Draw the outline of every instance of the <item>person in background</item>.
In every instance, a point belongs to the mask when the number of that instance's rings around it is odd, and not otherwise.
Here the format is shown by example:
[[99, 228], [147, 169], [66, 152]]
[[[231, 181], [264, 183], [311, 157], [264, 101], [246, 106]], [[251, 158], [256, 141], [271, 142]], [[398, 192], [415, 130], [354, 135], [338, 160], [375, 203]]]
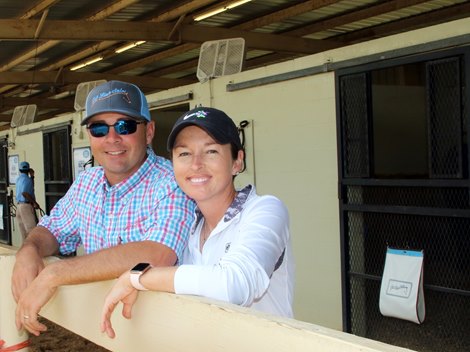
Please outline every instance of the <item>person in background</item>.
[[249, 185], [239, 190], [235, 190], [234, 179], [244, 168], [244, 152], [236, 125], [224, 112], [213, 108], [200, 107], [189, 111], [178, 119], [169, 135], [167, 148], [171, 153], [176, 180], [183, 191], [196, 202], [195, 218], [186, 250], [179, 266], [156, 267], [144, 262], [139, 267], [123, 273], [106, 297], [101, 317], [101, 330], [112, 338], [115, 334], [110, 318], [117, 304], [122, 300], [124, 317], [131, 318], [131, 311], [139, 290], [151, 290], [203, 296], [244, 306], [268, 313], [288, 317], [293, 317], [292, 304], [293, 297], [294, 265], [289, 230], [289, 218], [287, 209], [279, 199], [270, 195], [258, 196], [253, 185]]
[[[86, 98], [86, 110], [81, 124], [86, 126], [94, 159], [100, 166], [87, 169], [79, 175], [66, 194], [29, 234], [26, 240], [17, 253], [12, 278], [12, 292], [17, 303], [16, 314], [16, 324], [19, 329], [23, 327], [36, 336], [47, 329], [37, 320], [40, 309], [52, 296], [58, 286], [105, 280], [116, 278], [124, 271], [135, 264], [144, 261], [156, 266], [172, 266], [180, 259], [187, 244], [195, 204], [178, 188], [170, 161], [155, 155], [149, 146], [155, 133], [155, 126], [151, 118], [145, 96], [136, 85], [118, 81], [109, 81], [92, 89]], [[55, 261], [44, 267], [43, 257], [58, 254], [66, 255], [75, 251], [81, 243], [86, 255]]]
[[39, 206], [36, 201], [34, 189], [34, 171], [26, 160], [19, 164], [19, 170], [20, 174], [16, 182], [16, 195], [17, 207], [16, 216], [20, 232], [24, 241], [29, 231], [35, 227], [37, 223], [37, 217], [35, 211]]

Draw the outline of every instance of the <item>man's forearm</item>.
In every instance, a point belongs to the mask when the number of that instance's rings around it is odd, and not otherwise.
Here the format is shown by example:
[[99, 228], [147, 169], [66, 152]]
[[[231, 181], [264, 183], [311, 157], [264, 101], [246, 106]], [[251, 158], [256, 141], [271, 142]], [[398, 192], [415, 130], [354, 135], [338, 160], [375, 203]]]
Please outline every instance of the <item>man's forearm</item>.
[[48, 229], [39, 225], [31, 230], [22, 246], [18, 252], [17, 257], [24, 250], [34, 249], [40, 257], [50, 256], [58, 253], [59, 245], [56, 239]]
[[34, 198], [30, 193], [26, 192], [22, 192], [23, 197], [30, 203], [32, 204], [36, 203], [35, 199]]
[[176, 260], [176, 256], [172, 250], [165, 246], [152, 241], [143, 241], [124, 244], [103, 250], [90, 254], [66, 259], [49, 264], [41, 273], [40, 276], [54, 287], [63, 285], [76, 284], [107, 280], [116, 278], [139, 262], [147, 262], [155, 266], [171, 266], [175, 264]]

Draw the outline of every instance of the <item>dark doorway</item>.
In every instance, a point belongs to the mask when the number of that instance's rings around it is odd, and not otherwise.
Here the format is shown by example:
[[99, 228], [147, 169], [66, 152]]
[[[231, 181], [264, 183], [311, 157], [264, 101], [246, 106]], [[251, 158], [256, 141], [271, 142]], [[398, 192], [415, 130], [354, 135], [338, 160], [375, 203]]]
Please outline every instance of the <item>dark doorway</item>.
[[[337, 73], [340, 206], [343, 277], [344, 329], [357, 335], [420, 351], [460, 351], [470, 346], [470, 321], [466, 312], [470, 311], [470, 189], [468, 152], [469, 106], [470, 96], [464, 93], [470, 82], [470, 48], [452, 50], [342, 70]], [[380, 286], [387, 246], [425, 250], [424, 281], [426, 305], [426, 319], [423, 325], [381, 316], [378, 305]]]
[[152, 146], [156, 154], [164, 157], [169, 158], [169, 153], [166, 147], [168, 135], [169, 135], [174, 124], [179, 117], [186, 112], [190, 110], [189, 102], [182, 104], [166, 108], [158, 109], [151, 111], [152, 120], [155, 121], [155, 127], [156, 131]]
[[13, 197], [8, 194], [7, 189], [9, 180], [8, 179], [8, 143], [7, 139], [0, 139], [0, 204], [2, 209], [1, 214], [2, 215], [0, 231], [0, 243], [11, 245], [11, 216], [10, 207], [13, 203]]
[[43, 137], [45, 188], [45, 197], [46, 207], [45, 211], [48, 215], [51, 210], [60, 198], [63, 197], [73, 182], [71, 162], [71, 153], [70, 126], [66, 126], [51, 130], [43, 131]]

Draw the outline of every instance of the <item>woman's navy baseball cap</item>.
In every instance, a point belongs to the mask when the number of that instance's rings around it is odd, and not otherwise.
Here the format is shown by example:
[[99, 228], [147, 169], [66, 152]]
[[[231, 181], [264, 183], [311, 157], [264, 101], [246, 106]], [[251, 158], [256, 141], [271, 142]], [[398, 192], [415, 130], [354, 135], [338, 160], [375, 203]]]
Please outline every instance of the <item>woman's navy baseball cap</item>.
[[204, 129], [216, 141], [221, 144], [226, 144], [231, 143], [239, 150], [243, 149], [240, 139], [237, 127], [231, 118], [224, 112], [214, 108], [202, 107], [198, 107], [187, 112], [178, 119], [168, 137], [167, 147], [168, 151], [172, 150], [178, 133], [187, 126], [194, 125]]
[[85, 125], [90, 118], [100, 113], [113, 112], [120, 113], [140, 120], [151, 121], [150, 115], [146, 98], [142, 91], [136, 85], [124, 82], [112, 80], [102, 84], [92, 89], [89, 93], [86, 99], [86, 108], [85, 115], [80, 125]]

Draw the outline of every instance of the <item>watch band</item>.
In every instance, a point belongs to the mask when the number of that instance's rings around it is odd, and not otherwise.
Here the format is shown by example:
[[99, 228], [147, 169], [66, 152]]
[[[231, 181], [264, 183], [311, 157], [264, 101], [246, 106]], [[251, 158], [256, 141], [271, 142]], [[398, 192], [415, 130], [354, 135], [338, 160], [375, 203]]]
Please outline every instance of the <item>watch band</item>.
[[147, 291], [148, 289], [143, 286], [140, 282], [140, 277], [143, 273], [144, 272], [140, 272], [138, 273], [131, 273], [130, 278], [131, 283], [134, 288], [141, 291]]

